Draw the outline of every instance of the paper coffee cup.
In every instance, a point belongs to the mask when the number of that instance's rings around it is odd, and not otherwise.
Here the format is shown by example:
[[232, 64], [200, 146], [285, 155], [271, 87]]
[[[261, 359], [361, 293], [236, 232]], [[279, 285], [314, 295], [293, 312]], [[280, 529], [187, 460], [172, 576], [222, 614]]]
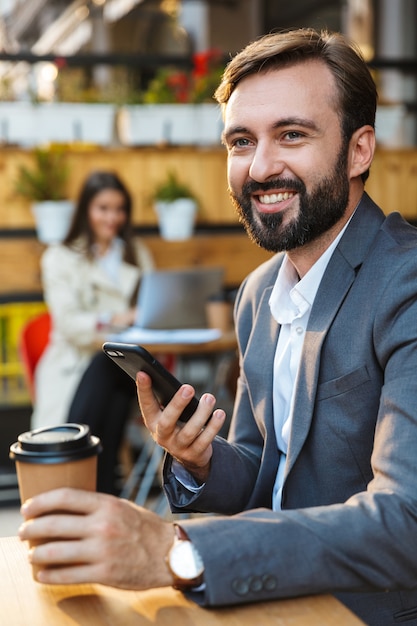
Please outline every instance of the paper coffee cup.
[[206, 311], [207, 323], [209, 328], [216, 328], [225, 333], [229, 331], [233, 328], [233, 308], [230, 302], [217, 300], [209, 300], [206, 304]]
[[[26, 432], [18, 436], [18, 441], [10, 446], [10, 458], [15, 461], [20, 498], [22, 504], [28, 499], [40, 493], [62, 487], [72, 487], [92, 491], [96, 491], [97, 473], [97, 456], [101, 449], [100, 440], [96, 437], [91, 435], [87, 425], [67, 423], [62, 425], [42, 428]], [[31, 547], [43, 541], [29, 542]], [[34, 565], [33, 572], [35, 578], [37, 569]]]

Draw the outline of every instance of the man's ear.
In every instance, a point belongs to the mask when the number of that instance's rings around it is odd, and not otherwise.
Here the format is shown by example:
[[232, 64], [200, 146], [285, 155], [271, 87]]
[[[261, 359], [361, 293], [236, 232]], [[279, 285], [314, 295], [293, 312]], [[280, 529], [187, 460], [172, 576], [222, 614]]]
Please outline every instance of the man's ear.
[[375, 150], [375, 134], [374, 130], [369, 124], [358, 129], [354, 132], [350, 141], [349, 158], [349, 174], [351, 179], [358, 177], [370, 168], [373, 158]]

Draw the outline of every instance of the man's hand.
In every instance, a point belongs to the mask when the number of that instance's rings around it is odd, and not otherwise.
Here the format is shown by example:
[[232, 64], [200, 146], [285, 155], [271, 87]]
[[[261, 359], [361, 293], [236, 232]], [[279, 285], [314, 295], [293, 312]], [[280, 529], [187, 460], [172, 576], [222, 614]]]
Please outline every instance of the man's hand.
[[174, 530], [172, 524], [164, 521], [153, 513], [124, 500], [104, 494], [65, 488], [43, 493], [27, 501], [21, 509], [25, 520], [18, 533], [22, 540], [44, 540], [48, 541], [30, 550], [30, 560], [39, 566], [46, 565], [38, 574], [38, 581], [50, 584], [97, 583], [128, 589], [144, 589], [171, 585], [173, 581], [165, 562], [165, 558], [174, 540]]
[[143, 372], [139, 372], [136, 379], [139, 403], [144, 422], [156, 442], [176, 459], [202, 484], [208, 477], [212, 452], [212, 441], [221, 429], [226, 417], [224, 410], [216, 409], [210, 419], [216, 400], [211, 394], [205, 394], [201, 397], [198, 409], [187, 423], [179, 422], [178, 418], [195, 393], [193, 388], [189, 385], [182, 385], [169, 404], [162, 410], [152, 391], [151, 378]]

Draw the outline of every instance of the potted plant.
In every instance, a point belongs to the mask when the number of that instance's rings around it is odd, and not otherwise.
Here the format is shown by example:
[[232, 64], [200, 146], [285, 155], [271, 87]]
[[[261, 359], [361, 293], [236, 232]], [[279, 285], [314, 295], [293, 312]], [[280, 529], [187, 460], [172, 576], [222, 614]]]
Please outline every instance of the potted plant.
[[17, 194], [31, 202], [32, 210], [34, 215], [38, 239], [42, 242], [48, 244], [62, 241], [68, 231], [73, 209], [73, 203], [67, 199], [66, 186], [69, 174], [63, 150], [57, 147], [37, 147], [32, 151], [33, 161], [32, 166], [20, 165], [15, 183], [15, 190]]
[[169, 240], [183, 240], [189, 238], [193, 232], [198, 203], [194, 194], [188, 186], [180, 181], [177, 175], [174, 171], [169, 171], [165, 179], [157, 184], [153, 196], [154, 205], [158, 217], [159, 223], [160, 233], [163, 238]]
[[220, 107], [213, 99], [214, 92], [220, 81], [226, 62], [224, 56], [219, 50], [211, 49], [192, 55], [192, 67], [188, 70], [183, 70], [173, 67], [161, 67], [149, 83], [143, 95], [143, 104], [123, 107], [125, 124], [120, 126], [119, 133], [121, 142], [128, 145], [150, 145], [154, 144], [187, 145], [219, 145], [223, 124]]

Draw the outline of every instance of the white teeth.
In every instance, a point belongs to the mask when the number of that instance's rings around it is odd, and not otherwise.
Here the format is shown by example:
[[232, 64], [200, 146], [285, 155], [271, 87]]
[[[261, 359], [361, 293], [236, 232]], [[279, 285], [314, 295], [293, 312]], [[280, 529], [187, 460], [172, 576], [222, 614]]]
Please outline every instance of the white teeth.
[[259, 196], [259, 199], [262, 204], [272, 204], [277, 202], [281, 202], [288, 199], [293, 197], [295, 195], [292, 193], [287, 192], [281, 193], [282, 192], [278, 193]]

